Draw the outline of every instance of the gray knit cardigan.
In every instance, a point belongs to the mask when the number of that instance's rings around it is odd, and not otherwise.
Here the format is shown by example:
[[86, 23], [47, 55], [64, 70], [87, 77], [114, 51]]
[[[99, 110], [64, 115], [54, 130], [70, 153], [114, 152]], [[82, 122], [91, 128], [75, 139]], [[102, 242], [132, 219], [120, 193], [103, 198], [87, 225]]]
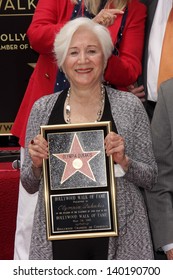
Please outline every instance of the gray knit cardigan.
[[[153, 246], [151, 240], [148, 218], [144, 201], [140, 188], [147, 189], [151, 189], [156, 180], [157, 172], [157, 168], [153, 154], [151, 137], [150, 132], [150, 125], [144, 108], [140, 100], [131, 93], [118, 91], [107, 87], [107, 91], [113, 118], [119, 134], [123, 136], [125, 140], [125, 145], [126, 153], [130, 159], [130, 166], [124, 177], [116, 178], [117, 195], [118, 237], [109, 237], [108, 259], [127, 260], [142, 260], [153, 259]], [[60, 93], [57, 93], [40, 98], [34, 105], [29, 118], [27, 129], [26, 140], [25, 159], [21, 171], [21, 180], [24, 187], [30, 194], [39, 191], [37, 205], [35, 211], [30, 248], [30, 259], [48, 260], [52, 260], [52, 242], [47, 240], [46, 230], [45, 211], [44, 194], [43, 177], [39, 180], [35, 178], [31, 166], [32, 162], [28, 153], [28, 142], [32, 139], [40, 132], [40, 125], [45, 125], [47, 124], [54, 105]]]

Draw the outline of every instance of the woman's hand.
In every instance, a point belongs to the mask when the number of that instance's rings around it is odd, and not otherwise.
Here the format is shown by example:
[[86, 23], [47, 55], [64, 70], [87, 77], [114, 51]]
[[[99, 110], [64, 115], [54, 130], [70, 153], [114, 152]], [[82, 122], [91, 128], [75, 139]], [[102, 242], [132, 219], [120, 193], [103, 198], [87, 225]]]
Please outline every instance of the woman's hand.
[[123, 14], [124, 12], [118, 9], [103, 9], [93, 18], [93, 22], [94, 21], [100, 24], [105, 26], [106, 27], [107, 27], [113, 24], [118, 14]]
[[169, 260], [173, 260], [173, 249], [170, 250], [166, 252], [167, 258]]
[[139, 86], [133, 85], [129, 85], [128, 88], [128, 90], [136, 96], [143, 102], [145, 101], [145, 96], [144, 87], [143, 85]]
[[122, 168], [126, 171], [128, 170], [129, 160], [127, 156], [125, 154], [125, 143], [124, 138], [117, 134], [113, 132], [110, 132], [105, 138], [105, 148], [107, 156], [113, 155], [113, 161], [117, 163], [118, 164], [120, 164]]
[[30, 156], [33, 163], [33, 167], [37, 168], [41, 168], [42, 166], [43, 159], [47, 159], [48, 157], [48, 145], [47, 141], [43, 138], [43, 136], [39, 134], [35, 138], [31, 140], [28, 146]]

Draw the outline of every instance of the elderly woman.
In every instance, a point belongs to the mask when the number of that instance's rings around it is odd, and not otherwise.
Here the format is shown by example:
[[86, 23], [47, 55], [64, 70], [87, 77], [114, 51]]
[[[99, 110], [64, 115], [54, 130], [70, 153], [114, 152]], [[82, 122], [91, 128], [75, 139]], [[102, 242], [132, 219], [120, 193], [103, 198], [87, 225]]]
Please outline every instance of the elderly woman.
[[[58, 64], [63, 70], [70, 83], [70, 89], [43, 97], [34, 104], [29, 119], [26, 141], [29, 145], [25, 153], [25, 158], [21, 172], [22, 185], [30, 194], [39, 190], [38, 200], [35, 213], [30, 252], [30, 259], [153, 259], [153, 254], [148, 219], [142, 194], [140, 188], [151, 188], [155, 181], [157, 171], [152, 149], [150, 134], [150, 128], [146, 114], [142, 104], [139, 99], [130, 93], [116, 90], [102, 85], [104, 71], [113, 48], [112, 40], [107, 29], [87, 18], [78, 18], [66, 24], [56, 37], [54, 47], [56, 57]], [[112, 131], [105, 137], [105, 147], [107, 156], [112, 155], [117, 167], [121, 169], [122, 176], [117, 178], [117, 204], [119, 237], [112, 237], [66, 240], [48, 241], [46, 235], [46, 228], [42, 171], [42, 160], [48, 158], [48, 142], [39, 134], [40, 125], [53, 124], [80, 123], [106, 121], [112, 121]]]

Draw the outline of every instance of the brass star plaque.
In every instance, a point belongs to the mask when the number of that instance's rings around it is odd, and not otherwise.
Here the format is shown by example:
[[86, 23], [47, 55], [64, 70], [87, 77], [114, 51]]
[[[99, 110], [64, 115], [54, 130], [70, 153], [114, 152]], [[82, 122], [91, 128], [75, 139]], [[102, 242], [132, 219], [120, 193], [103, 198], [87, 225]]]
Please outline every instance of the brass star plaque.
[[43, 136], [48, 142], [49, 154], [49, 158], [43, 161], [43, 169], [45, 193], [45, 202], [47, 229], [47, 235], [49, 240], [84, 238], [88, 238], [112, 236], [117, 236], [116, 197], [116, 187], [114, 173], [114, 166], [112, 157], [107, 157], [105, 153], [104, 142], [104, 138], [111, 130], [111, 122], [104, 122], [77, 124], [53, 125], [41, 126], [41, 132]]

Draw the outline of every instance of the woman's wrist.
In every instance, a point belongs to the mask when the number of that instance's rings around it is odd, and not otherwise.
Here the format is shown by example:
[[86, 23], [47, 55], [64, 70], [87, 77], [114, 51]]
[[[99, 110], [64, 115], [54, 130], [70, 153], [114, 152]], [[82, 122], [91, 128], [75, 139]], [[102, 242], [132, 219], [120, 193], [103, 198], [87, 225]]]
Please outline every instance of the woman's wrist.
[[126, 154], [123, 159], [119, 164], [123, 169], [126, 173], [127, 172], [129, 167], [129, 162], [130, 162], [128, 157]]
[[32, 162], [32, 169], [35, 176], [35, 177], [39, 179], [42, 173], [42, 167], [39, 167], [35, 166]]

